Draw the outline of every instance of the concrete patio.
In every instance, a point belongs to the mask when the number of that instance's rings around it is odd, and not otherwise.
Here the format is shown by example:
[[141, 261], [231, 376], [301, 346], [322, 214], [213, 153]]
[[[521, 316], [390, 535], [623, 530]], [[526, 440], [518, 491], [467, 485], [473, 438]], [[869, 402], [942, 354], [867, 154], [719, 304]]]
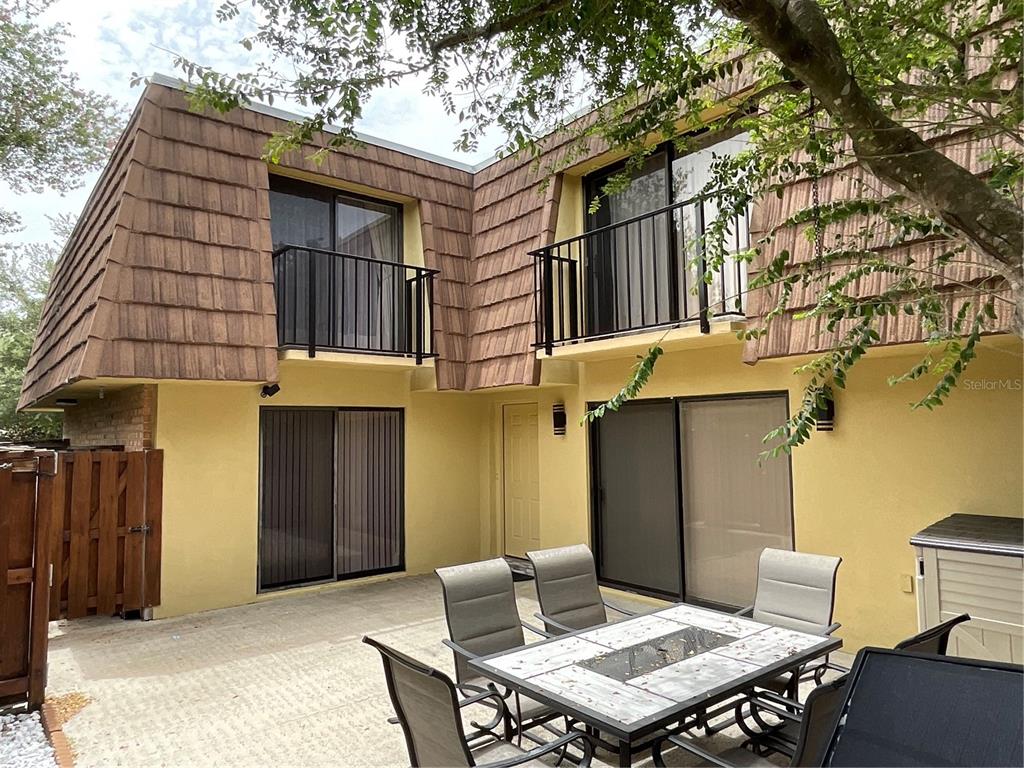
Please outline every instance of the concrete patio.
[[[450, 673], [453, 659], [440, 640], [447, 636], [439, 586], [434, 576], [418, 576], [357, 585], [343, 585], [239, 607], [150, 622], [90, 618], [52, 625], [48, 698], [79, 692], [91, 701], [64, 726], [80, 766], [324, 766], [409, 765], [401, 730], [385, 721], [392, 713], [378, 656], [359, 640], [367, 633]], [[530, 617], [537, 608], [532, 582], [517, 584], [521, 616]], [[739, 741], [738, 728], [717, 735], [710, 746], [715, 752]], [[669, 756], [679, 765], [691, 764], [677, 751]], [[615, 595], [624, 606], [640, 599]]]

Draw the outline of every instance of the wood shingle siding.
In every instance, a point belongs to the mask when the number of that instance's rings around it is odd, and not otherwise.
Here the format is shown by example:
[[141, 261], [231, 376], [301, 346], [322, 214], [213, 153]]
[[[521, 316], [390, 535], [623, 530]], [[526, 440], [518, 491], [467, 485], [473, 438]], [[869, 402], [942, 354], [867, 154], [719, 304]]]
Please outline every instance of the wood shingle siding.
[[[945, 303], [947, 315], [953, 318], [967, 300], [975, 311], [987, 298], [989, 289], [1006, 290], [1005, 282], [993, 278], [991, 271], [964, 261], [978, 262], [979, 256], [970, 250], [946, 266], [935, 265], [935, 260], [950, 247], [948, 242], [926, 237], [891, 246], [895, 232], [861, 215], [825, 226], [825, 240], [830, 243], [837, 236], [846, 242], [856, 241], [863, 247], [900, 264], [912, 257], [917, 267], [936, 271], [935, 285]], [[815, 257], [814, 241], [806, 236], [806, 225], [786, 225], [793, 215], [812, 206], [812, 183], [808, 177], [791, 182], [780, 197], [772, 196], [758, 201], [752, 208], [750, 223], [752, 240], [769, 233], [775, 233], [750, 268], [751, 279], [784, 250], [790, 253], [790, 270], [811, 262]], [[745, 345], [744, 359], [751, 364], [759, 359], [823, 352], [835, 346], [853, 323], [847, 322], [828, 332], [825, 318], [795, 320], [795, 315], [815, 305], [817, 297], [816, 287], [796, 285], [784, 314], [773, 321], [770, 333]], [[853, 161], [828, 169], [819, 180], [819, 194], [823, 203], [892, 193], [879, 181]], [[986, 153], [1008, 141], [1005, 137], [981, 137], [962, 131], [952, 135], [932, 137], [931, 142], [956, 161], [980, 176], [988, 171], [984, 159]], [[878, 318], [879, 346], [924, 341], [928, 336], [918, 317], [902, 314]], [[755, 327], [777, 303], [778, 289], [774, 287], [750, 292], [746, 314]], [[871, 274], [850, 284], [849, 294], [862, 297], [878, 295], [893, 285], [893, 274]], [[1012, 305], [999, 300], [995, 304], [997, 318], [987, 332], [1007, 332], [1012, 326]], [[831, 269], [834, 280], [854, 267], [850, 265], [835, 264]], [[847, 140], [842, 154], [850, 156], [853, 150]]]
[[[175, 89], [154, 83], [147, 87], [109, 161], [56, 268], [24, 382], [20, 406], [30, 406], [71, 381], [102, 377], [270, 382], [277, 378], [277, 346], [269, 216], [269, 169], [261, 154], [269, 136], [285, 127], [285, 120], [251, 110], [236, 110], [228, 115], [190, 113], [184, 94]], [[321, 165], [308, 158], [314, 148], [292, 153], [280, 163], [284, 169], [307, 171], [419, 202], [425, 266], [442, 270], [435, 284], [434, 337], [439, 356], [436, 368], [439, 389], [464, 389], [468, 344], [467, 286], [471, 273], [472, 176], [469, 172], [383, 147], [369, 145], [330, 152]]]
[[[522, 154], [497, 160], [473, 172], [375, 143], [329, 151], [319, 164], [310, 157], [329, 137], [319, 134], [311, 146], [287, 155], [276, 168], [260, 158], [269, 136], [286, 128], [286, 120], [263, 109], [239, 109], [227, 114], [190, 112], [182, 91], [155, 83], [147, 87], [58, 262], [25, 377], [20, 406], [31, 406], [75, 380], [106, 377], [273, 382], [277, 377], [276, 309], [271, 255], [269, 173], [314, 174], [417, 206], [425, 266], [441, 271], [434, 284], [433, 329], [438, 389], [468, 390], [539, 383], [539, 367], [533, 347], [535, 330], [534, 265], [529, 252], [553, 241], [561, 196], [561, 175], [545, 184], [546, 168], [595, 160], [609, 149], [599, 139], [588, 139], [584, 153], [574, 149], [567, 132], [546, 137], [537, 163]], [[785, 247], [798, 265], [813, 257], [813, 246], [799, 226], [781, 227], [790, 216], [810, 205], [811, 185], [805, 178], [792, 183], [782, 197], [757, 201], [751, 213], [752, 234], [777, 231], [761, 258], [769, 259]], [[814, 302], [813, 292], [796, 290], [788, 313], [775, 322], [771, 334], [746, 346], [747, 361], [826, 349], [837, 339], [809, 322], [794, 322], [793, 314]], [[821, 200], [830, 202], [859, 193], [861, 180], [875, 182], [853, 163], [829, 171], [820, 181]], [[955, 160], [982, 174], [984, 145], [960, 135], [932, 139]], [[710, 86], [709, 98], [720, 103], [755, 94], [754, 66]], [[915, 317], [884, 318], [880, 330], [884, 343], [916, 341], [924, 335]], [[984, 275], [970, 266], [949, 265], [943, 274], [952, 307], [970, 297], [951, 291], [953, 285], [975, 286]], [[774, 303], [770, 289], [748, 296], [747, 313], [755, 326]], [[855, 286], [862, 296], [885, 289], [889, 277], [872, 275]], [[937, 244], [924, 240], [903, 247], [925, 262]], [[864, 223], [851, 219], [834, 229], [851, 235]], [[869, 247], [887, 249], [888, 235], [880, 229]]]

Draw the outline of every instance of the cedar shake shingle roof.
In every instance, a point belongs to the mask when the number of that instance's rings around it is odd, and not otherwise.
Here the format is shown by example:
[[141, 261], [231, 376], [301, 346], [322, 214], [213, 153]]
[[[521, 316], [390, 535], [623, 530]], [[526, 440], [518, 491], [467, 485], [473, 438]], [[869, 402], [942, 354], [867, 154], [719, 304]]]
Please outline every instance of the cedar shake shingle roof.
[[[72, 381], [103, 377], [265, 382], [277, 379], [277, 347], [269, 219], [269, 168], [260, 157], [269, 135], [285, 128], [285, 118], [265, 109], [236, 110], [228, 114], [190, 112], [182, 91], [153, 82], [147, 87], [55, 269], [23, 385], [20, 408], [33, 405]], [[534, 352], [534, 275], [530, 251], [553, 241], [561, 193], [560, 175], [545, 187], [543, 167], [558, 167], [573, 150], [573, 162], [592, 161], [608, 149], [595, 139], [581, 157], [562, 133], [546, 138], [539, 161], [512, 155], [475, 170], [381, 142], [330, 151], [321, 165], [308, 158], [312, 149], [293, 153], [280, 162], [284, 169], [310, 172], [418, 201], [425, 266], [440, 270], [433, 293], [437, 388], [463, 390], [539, 383], [539, 368]], [[796, 295], [790, 311], [774, 323], [771, 334], [746, 346], [747, 361], [825, 349], [833, 340], [807, 321], [794, 322], [792, 314], [813, 301], [811, 295]], [[751, 214], [752, 231], [770, 231], [810, 202], [807, 180], [795, 182], [785, 196], [758, 202]], [[820, 181], [823, 201], [853, 194], [858, 167], [834, 169]], [[885, 318], [881, 331], [885, 344], [919, 340], [923, 334], [914, 317]], [[789, 248], [797, 260], [811, 258], [811, 243], [795, 228], [779, 233], [763, 256], [770, 259], [778, 248]], [[711, 95], [721, 100], [754, 91], [753, 67], [714, 84]], [[771, 306], [771, 294], [761, 291], [749, 296], [747, 313], [755, 325]], [[948, 150], [959, 162], [978, 163], [980, 151], [952, 140]], [[948, 282], [973, 283], [979, 276], [961, 266], [949, 266]], [[857, 287], [864, 292], [880, 290], [882, 277], [873, 277]], [[924, 241], [911, 245], [918, 258], [936, 245]], [[966, 300], [950, 293], [950, 303]]]
[[[978, 256], [969, 250], [946, 265], [935, 265], [938, 256], [949, 249], [949, 242], [924, 237], [891, 247], [892, 232], [860, 216], [825, 226], [825, 240], [840, 236], [844, 242], [854, 242], [862, 229], [871, 235], [863, 247], [900, 264], [913, 257], [915, 268], [935, 272], [934, 284], [945, 303], [947, 316], [953, 318], [967, 300], [976, 311], [992, 290], [1009, 290], [1002, 278], [994, 280], [991, 272], [968, 262], [978, 262]], [[792, 182], [780, 197], [770, 196], [753, 205], [750, 227], [752, 239], [774, 231], [774, 238], [762, 247], [758, 261], [749, 268], [751, 279], [784, 249], [790, 252], [790, 271], [815, 259], [814, 241], [805, 235], [806, 225], [781, 226], [795, 214], [812, 206], [812, 180], [805, 178]], [[785, 313], [774, 320], [769, 333], [746, 344], [743, 359], [752, 363], [760, 359], [823, 352], [837, 345], [853, 322], [844, 323], [828, 332], [825, 318], [795, 319], [797, 314], [815, 305], [817, 297], [815, 289], [799, 285], [794, 290]], [[830, 169], [819, 180], [820, 200], [832, 202], [892, 193], [858, 164], [851, 162]], [[934, 139], [935, 146], [977, 175], [989, 171], [985, 156], [993, 149], [1011, 141], [1004, 137], [980, 138], [963, 132]], [[918, 316], [902, 314], [878, 318], [876, 329], [880, 335], [878, 346], [924, 341], [929, 337]], [[778, 286], [750, 292], [746, 312], [754, 328], [777, 303]], [[893, 285], [893, 274], [871, 274], [854, 281], [848, 288], [850, 295], [865, 297], [879, 295]], [[995, 304], [997, 318], [986, 333], [1007, 332], [1012, 326], [1012, 303], [998, 300]], [[836, 266], [831, 269], [835, 278], [853, 268]], [[844, 155], [851, 152], [848, 140]]]
[[[269, 382], [277, 379], [277, 346], [269, 216], [269, 170], [260, 153], [271, 134], [285, 127], [283, 119], [251, 110], [236, 110], [228, 115], [191, 113], [182, 91], [157, 84], [148, 85], [57, 264], [25, 376], [19, 407], [30, 406], [72, 381], [102, 377]], [[441, 270], [435, 285], [434, 329], [439, 389], [463, 389], [465, 383], [472, 177], [467, 171], [384, 147], [369, 145], [331, 152], [320, 166], [308, 158], [309, 152], [294, 152], [280, 163], [284, 168], [313, 172], [419, 201], [425, 266]]]

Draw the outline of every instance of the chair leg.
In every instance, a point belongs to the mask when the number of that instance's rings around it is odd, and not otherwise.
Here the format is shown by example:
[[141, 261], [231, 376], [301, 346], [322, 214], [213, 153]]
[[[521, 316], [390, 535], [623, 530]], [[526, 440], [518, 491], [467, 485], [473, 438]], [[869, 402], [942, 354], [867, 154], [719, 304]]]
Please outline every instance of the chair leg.
[[664, 758], [662, 753], [663, 749], [664, 739], [658, 739], [652, 747], [652, 757], [654, 765], [658, 768], [665, 768]]

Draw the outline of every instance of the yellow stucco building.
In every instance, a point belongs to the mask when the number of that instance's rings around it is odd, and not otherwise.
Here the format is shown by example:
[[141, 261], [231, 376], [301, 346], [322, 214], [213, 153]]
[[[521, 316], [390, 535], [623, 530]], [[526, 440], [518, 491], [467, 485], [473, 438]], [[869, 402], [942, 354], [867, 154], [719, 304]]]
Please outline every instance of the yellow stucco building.
[[[365, 148], [338, 151], [321, 168], [299, 155], [272, 169], [259, 159], [259, 147], [284, 118], [268, 109], [205, 117], [190, 113], [177, 90], [157, 81], [148, 88], [57, 269], [24, 389], [23, 407], [63, 408], [71, 443], [164, 450], [162, 593], [157, 618], [432, 570], [439, 566], [581, 542], [592, 545], [605, 584], [665, 597], [736, 607], [752, 597], [757, 552], [767, 544], [842, 557], [835, 608], [846, 648], [891, 644], [918, 629], [912, 533], [954, 512], [1022, 516], [1022, 342], [1004, 333], [987, 336], [961, 385], [939, 410], [910, 409], [927, 384], [887, 385], [926, 351], [919, 338], [896, 329], [855, 370], [835, 400], [835, 425], [787, 457], [759, 460], [762, 436], [798, 407], [806, 381], [792, 371], [812, 350], [793, 342], [788, 354], [760, 354], [755, 366], [735, 333], [758, 314], [741, 300], [747, 276], [723, 272], [708, 301], [722, 306], [706, 327], [691, 310], [686, 270], [673, 250], [689, 209], [670, 192], [668, 214], [646, 200], [625, 200], [596, 221], [585, 212], [586, 185], [607, 171], [608, 159], [595, 156], [544, 188], [525, 162], [512, 158], [474, 168], [370, 139]], [[666, 349], [639, 400], [592, 426], [580, 423], [589, 404], [609, 399], [627, 380], [637, 356], [655, 342]], [[529, 252], [569, 240], [551, 274]], [[665, 156], [665, 166], [699, 173], [699, 158]], [[585, 260], [580, 242], [616, 231]], [[736, 221], [737, 238], [748, 238], [753, 222]], [[606, 267], [587, 267], [605, 250]]]

